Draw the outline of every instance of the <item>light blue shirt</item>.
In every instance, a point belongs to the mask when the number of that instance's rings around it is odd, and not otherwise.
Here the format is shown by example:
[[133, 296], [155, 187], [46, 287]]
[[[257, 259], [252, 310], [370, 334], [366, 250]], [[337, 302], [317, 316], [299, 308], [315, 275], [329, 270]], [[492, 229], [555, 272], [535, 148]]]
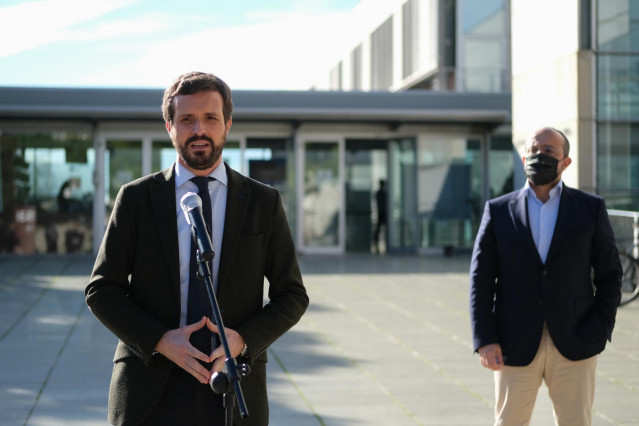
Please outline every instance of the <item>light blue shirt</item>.
[[545, 265], [547, 256], [554, 232], [557, 218], [563, 185], [561, 180], [550, 192], [550, 198], [544, 204], [539, 200], [532, 188], [531, 189], [527, 180], [525, 186], [527, 201], [529, 225], [537, 250], [542, 261]]
[[[182, 196], [189, 192], [198, 193], [197, 185], [189, 180], [196, 175], [189, 171], [176, 161], [175, 165], [176, 205], [179, 252], [181, 309], [180, 326], [186, 325], [190, 267], [191, 239], [190, 227], [182, 210], [180, 203]], [[228, 183], [225, 164], [223, 162], [208, 175], [216, 179], [208, 183], [212, 212], [212, 244], [215, 255], [211, 264], [212, 280], [216, 291], [225, 218]]]

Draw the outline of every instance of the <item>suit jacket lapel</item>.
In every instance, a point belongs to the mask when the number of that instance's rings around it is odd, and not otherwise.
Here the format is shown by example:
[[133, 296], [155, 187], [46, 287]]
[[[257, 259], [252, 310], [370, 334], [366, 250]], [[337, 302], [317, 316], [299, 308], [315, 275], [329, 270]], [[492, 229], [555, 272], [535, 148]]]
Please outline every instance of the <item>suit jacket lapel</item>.
[[554, 230], [546, 260], [546, 264], [548, 264], [553, 255], [557, 250], [565, 236], [566, 230], [571, 220], [571, 215], [577, 210], [570, 205], [574, 202], [571, 196], [571, 189], [564, 184], [562, 189], [557, 217]]
[[175, 191], [175, 181], [174, 168], [173, 166], [155, 175], [155, 180], [158, 185], [150, 185], [149, 189], [151, 201], [151, 208], [155, 217], [160, 237], [169, 267], [170, 279], [177, 297], [178, 305], [180, 302], [180, 286], [179, 263], [179, 247], [177, 233], [177, 225]]
[[509, 204], [512, 219], [515, 228], [519, 237], [534, 258], [538, 260], [541, 264], [541, 259], [535, 245], [529, 225], [527, 206], [526, 189], [524, 188], [519, 191], [514, 199]]
[[244, 184], [244, 176], [233, 170], [227, 164], [228, 187], [225, 220], [218, 279], [218, 293], [222, 290], [228, 274], [232, 260], [235, 254], [245, 218], [251, 192], [250, 188]]

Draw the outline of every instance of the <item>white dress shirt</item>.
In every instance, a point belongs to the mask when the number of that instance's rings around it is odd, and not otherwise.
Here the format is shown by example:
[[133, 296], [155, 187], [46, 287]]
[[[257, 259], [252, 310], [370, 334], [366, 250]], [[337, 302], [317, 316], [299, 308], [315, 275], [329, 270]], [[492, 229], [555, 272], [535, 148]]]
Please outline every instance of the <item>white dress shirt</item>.
[[541, 260], [545, 265], [548, 252], [553, 236], [557, 218], [563, 185], [561, 179], [558, 184], [549, 192], [550, 198], [544, 203], [539, 200], [534, 191], [529, 185], [527, 180], [525, 186], [527, 200], [527, 204], [529, 224], [530, 229]]
[[[175, 165], [176, 205], [179, 250], [181, 311], [180, 320], [180, 326], [186, 325], [190, 267], [191, 239], [190, 227], [181, 208], [180, 201], [183, 195], [189, 192], [199, 193], [197, 187], [190, 179], [196, 176], [176, 161]], [[208, 185], [212, 211], [212, 244], [215, 255], [211, 264], [213, 285], [217, 292], [217, 284], [225, 218], [228, 183], [225, 164], [223, 162], [208, 175], [214, 178]]]

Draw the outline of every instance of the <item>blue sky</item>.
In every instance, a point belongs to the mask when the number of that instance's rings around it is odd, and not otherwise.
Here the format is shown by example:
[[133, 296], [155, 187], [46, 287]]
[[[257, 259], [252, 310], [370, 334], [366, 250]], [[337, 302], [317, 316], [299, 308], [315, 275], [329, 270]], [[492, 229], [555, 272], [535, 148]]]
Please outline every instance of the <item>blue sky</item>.
[[213, 0], [0, 0], [0, 86], [81, 87], [165, 87], [179, 74], [194, 70], [214, 72], [224, 79], [233, 89], [307, 89], [319, 79], [327, 78], [330, 66], [336, 63], [362, 34], [366, 19], [354, 19], [354, 14], [366, 6], [370, 9], [387, 8], [388, 0]]

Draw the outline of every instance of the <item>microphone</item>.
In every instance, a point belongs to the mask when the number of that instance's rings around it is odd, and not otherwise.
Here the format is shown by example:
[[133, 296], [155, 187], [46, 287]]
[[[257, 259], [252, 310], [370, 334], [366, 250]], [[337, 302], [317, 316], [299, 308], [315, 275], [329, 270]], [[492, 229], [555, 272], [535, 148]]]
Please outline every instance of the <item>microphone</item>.
[[202, 200], [196, 193], [188, 192], [181, 199], [180, 204], [187, 221], [191, 226], [192, 235], [195, 238], [200, 255], [201, 260], [207, 262], [213, 259], [214, 255], [214, 252], [209, 234], [202, 213]]

